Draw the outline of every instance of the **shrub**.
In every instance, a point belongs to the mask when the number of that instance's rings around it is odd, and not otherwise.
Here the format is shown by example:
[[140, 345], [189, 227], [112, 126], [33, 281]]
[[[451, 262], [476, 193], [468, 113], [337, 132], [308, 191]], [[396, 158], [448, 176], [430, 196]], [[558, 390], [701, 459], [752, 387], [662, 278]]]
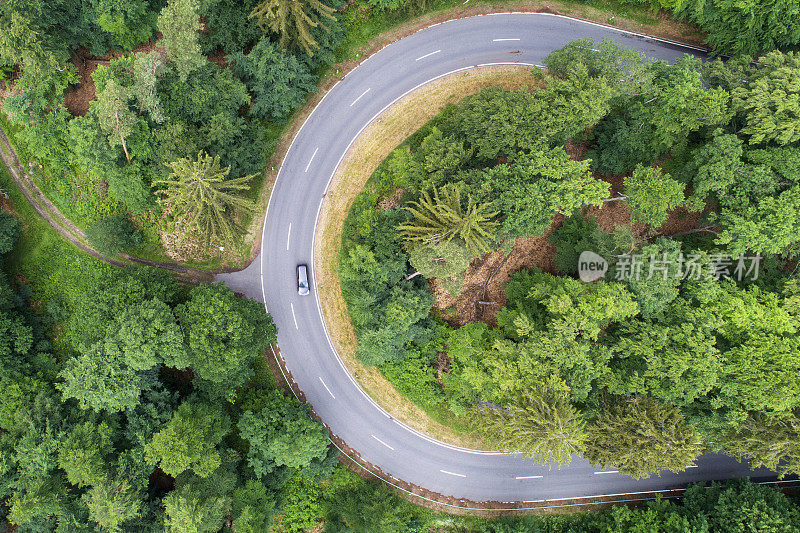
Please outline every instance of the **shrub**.
[[142, 241], [142, 233], [130, 221], [124, 214], [116, 214], [96, 222], [87, 228], [86, 234], [90, 244], [98, 251], [104, 254], [111, 255], [115, 255], [133, 248], [139, 245]]

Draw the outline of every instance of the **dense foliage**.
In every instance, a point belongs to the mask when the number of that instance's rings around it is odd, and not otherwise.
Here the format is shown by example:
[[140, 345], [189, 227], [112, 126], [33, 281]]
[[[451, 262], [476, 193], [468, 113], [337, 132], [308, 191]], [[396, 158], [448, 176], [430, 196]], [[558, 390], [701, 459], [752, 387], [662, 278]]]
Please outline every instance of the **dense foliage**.
[[[293, 523], [315, 523], [325, 512], [319, 507], [304, 517], [291, 503], [310, 489], [320, 503], [325, 501], [324, 482], [333, 492], [354, 481], [339, 469], [334, 484], [329, 479], [336, 466], [325, 428], [310, 417], [307, 407], [276, 389], [263, 358], [267, 344], [275, 340], [276, 328], [260, 303], [240, 299], [220, 284], [187, 288], [160, 271], [103, 269], [70, 306], [72, 313], [49, 315], [33, 300], [28, 286], [12, 284], [5, 273], [14, 267], [4, 261], [0, 270], [0, 379], [5, 393], [0, 401], [0, 428], [2, 515], [20, 531], [127, 531], [218, 532], [226, 523], [236, 531], [267, 532], [279, 515], [291, 532]], [[20, 228], [15, 216], [2, 210], [0, 214], [0, 261], [10, 252]]]
[[[442, 422], [457, 418], [500, 449], [522, 452], [549, 464], [563, 464], [576, 453], [636, 477], [685, 468], [705, 449], [721, 450], [786, 473], [798, 471], [800, 396], [796, 377], [800, 371], [800, 318], [795, 270], [799, 249], [800, 123], [794, 109], [800, 65], [798, 55], [774, 52], [752, 62], [745, 58], [701, 64], [688, 58], [669, 65], [605, 44], [577, 41], [545, 58], [549, 70], [539, 91], [487, 89], [451, 107], [420, 130], [383, 163], [353, 205], [344, 227], [340, 273], [342, 288], [358, 339], [357, 354], [365, 364], [376, 365], [399, 390]], [[487, 249], [509, 251], [517, 238], [541, 236], [550, 230], [557, 254], [554, 271], [519, 270], [505, 284], [506, 306], [496, 314], [496, 325], [473, 322], [456, 327], [446, 313], [433, 309], [432, 282], [458, 296], [471, 262], [480, 265]], [[606, 278], [591, 284], [575, 279], [582, 250], [591, 250], [610, 260]], [[613, 227], [597, 221], [612, 202], [623, 203], [628, 222]], [[567, 155], [564, 142], [587, 147], [584, 160]], [[677, 235], [669, 227], [692, 215], [698, 219]], [[398, 208], [384, 199], [400, 196]]]
[[[255, 14], [262, 12], [260, 3], [217, 0], [139, 0], [121, 3], [96, 0], [89, 2], [3, 2], [0, 6], [0, 69], [11, 72], [12, 88], [2, 105], [13, 127], [10, 132], [25, 159], [33, 160], [39, 186], [67, 216], [86, 229], [107, 219], [133, 213], [128, 219], [140, 226], [148, 251], [164, 246], [180, 248], [186, 239], [203, 244], [211, 241], [228, 246], [240, 242], [243, 232], [233, 224], [188, 220], [198, 212], [178, 212], [181, 201], [166, 205], [154, 202], [175, 164], [204, 157], [218, 158], [222, 167], [231, 169], [222, 179], [231, 181], [232, 199], [205, 206], [221, 221], [247, 221], [251, 213], [244, 209], [246, 193], [235, 181], [261, 173], [271, 142], [265, 138], [277, 131], [315, 88], [321, 69], [333, 61], [332, 51], [342, 39], [342, 29], [334, 8], [320, 2], [304, 7], [290, 1], [293, 18], [304, 22], [307, 12], [323, 10], [327, 24], [310, 23], [298, 34], [308, 46], [295, 47], [293, 38], [286, 41], [285, 24], [257, 26]], [[69, 107], [71, 95], [91, 90], [92, 82], [96, 93], [87, 110]], [[131, 242], [110, 242], [120, 232], [102, 231], [105, 252], [127, 248]], [[93, 73], [88, 81], [78, 79], [75, 64]], [[218, 248], [203, 246], [190, 249], [198, 258]], [[208, 60], [220, 51], [230, 55], [221, 61]], [[186, 257], [185, 252], [167, 249], [174, 257]], [[114, 52], [111, 61], [94, 59]]]

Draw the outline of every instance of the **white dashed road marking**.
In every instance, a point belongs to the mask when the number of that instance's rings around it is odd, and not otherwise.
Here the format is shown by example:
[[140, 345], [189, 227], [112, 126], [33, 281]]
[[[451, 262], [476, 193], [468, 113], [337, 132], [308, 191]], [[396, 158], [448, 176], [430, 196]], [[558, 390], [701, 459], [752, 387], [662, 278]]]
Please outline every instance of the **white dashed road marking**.
[[319, 148], [317, 147], [314, 151], [306, 167], [305, 168], [305, 172], [307, 173], [317, 153]]
[[618, 470], [613, 470], [609, 471], [604, 471], [594, 472], [595, 475], [606, 474], [613, 474], [618, 473]]
[[374, 435], [371, 435], [374, 439], [389, 449], [394, 451], [394, 448], [383, 441]]
[[493, 39], [493, 42], [516, 41], [520, 41], [522, 39], [518, 38], [496, 38], [498, 39]]
[[327, 391], [331, 396], [335, 401], [335, 397], [334, 395], [325, 383], [321, 376], [320, 378], [319, 376], [320, 383], [321, 382]]
[[286, 250], [288, 251], [290, 246], [291, 229], [292, 225], [290, 222], [288, 229], [287, 238]]
[[467, 477], [465, 474], [461, 474], [448, 471], [444, 470], [440, 470], [442, 473], [454, 476], [466, 478]]
[[290, 303], [290, 305], [294, 322], [296, 329], [300, 330], [297, 322], [295, 313], [293, 305], [293, 303]]
[[540, 475], [532, 475], [530, 476], [516, 476], [515, 480], [516, 479], [518, 480], [533, 479], [539, 479], [544, 477]]
[[360, 99], [370, 91], [370, 88], [367, 88], [364, 92], [351, 103], [350, 106], [351, 107], [357, 103]]
[[415, 61], [418, 61], [424, 59], [440, 52], [441, 52], [441, 50], [437, 50], [437, 51], [432, 52], [422, 56], [416, 59]]

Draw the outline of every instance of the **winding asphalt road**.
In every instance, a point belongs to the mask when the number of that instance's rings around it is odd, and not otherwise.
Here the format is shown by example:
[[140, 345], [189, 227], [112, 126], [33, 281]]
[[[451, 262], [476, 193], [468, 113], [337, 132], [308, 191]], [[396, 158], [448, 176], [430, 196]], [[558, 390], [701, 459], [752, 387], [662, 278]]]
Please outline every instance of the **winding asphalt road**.
[[317, 414], [333, 432], [364, 459], [394, 477], [446, 496], [474, 501], [524, 502], [603, 495], [617, 495], [680, 488], [691, 482], [748, 475], [755, 479], [774, 479], [774, 475], [764, 470], [751, 472], [747, 466], [723, 455], [706, 454], [682, 474], [666, 472], [645, 480], [635, 480], [610, 469], [601, 470], [577, 456], [569, 467], [550, 470], [520, 457], [462, 449], [433, 440], [394, 420], [365, 394], [348, 373], [330, 343], [315, 292], [313, 271], [311, 277], [312, 297], [297, 295], [295, 267], [301, 263], [314, 264], [313, 250], [316, 222], [329, 182], [352, 142], [381, 112], [410, 91], [451, 72], [500, 63], [540, 64], [548, 53], [578, 38], [612, 38], [621, 46], [638, 50], [652, 57], [672, 61], [686, 53], [703, 53], [678, 45], [564, 17], [542, 14], [497, 14], [460, 19], [429, 27], [389, 45], [366, 60], [328, 93], [301, 128], [287, 154], [272, 193], [263, 231], [261, 256], [247, 269], [239, 273], [217, 276], [234, 289], [264, 302], [279, 329], [278, 341], [287, 367]]

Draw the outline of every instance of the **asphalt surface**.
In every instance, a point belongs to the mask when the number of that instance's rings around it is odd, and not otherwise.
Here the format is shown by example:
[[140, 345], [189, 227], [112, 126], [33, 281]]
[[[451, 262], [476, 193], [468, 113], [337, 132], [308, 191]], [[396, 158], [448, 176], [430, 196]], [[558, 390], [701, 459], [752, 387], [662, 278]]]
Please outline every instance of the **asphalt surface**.
[[[624, 47], [639, 50], [652, 57], [672, 61], [693, 49], [563, 17], [541, 14], [502, 14], [466, 18], [435, 25], [400, 40], [368, 58], [325, 96], [298, 133], [280, 169], [266, 216], [260, 257], [245, 271], [217, 277], [236, 290], [263, 301], [279, 329], [278, 342], [287, 367], [314, 410], [334, 434], [359, 453], [361, 459], [402, 480], [443, 495], [475, 501], [535, 501], [603, 495], [616, 495], [684, 487], [690, 482], [723, 479], [747, 475], [760, 481], [775, 478], [766, 470], [753, 471], [727, 456], [705, 454], [683, 473], [664, 472], [648, 479], [636, 480], [608, 468], [600, 469], [577, 456], [568, 467], [550, 470], [520, 457], [461, 449], [426, 437], [391, 418], [362, 391], [343, 365], [329, 341], [314, 288], [313, 245], [318, 214], [332, 176], [355, 137], [384, 110], [407, 93], [435, 79], [459, 70], [499, 63], [540, 64], [548, 53], [578, 38], [611, 38]], [[311, 296], [297, 294], [296, 265], [306, 262], [311, 270]]]

